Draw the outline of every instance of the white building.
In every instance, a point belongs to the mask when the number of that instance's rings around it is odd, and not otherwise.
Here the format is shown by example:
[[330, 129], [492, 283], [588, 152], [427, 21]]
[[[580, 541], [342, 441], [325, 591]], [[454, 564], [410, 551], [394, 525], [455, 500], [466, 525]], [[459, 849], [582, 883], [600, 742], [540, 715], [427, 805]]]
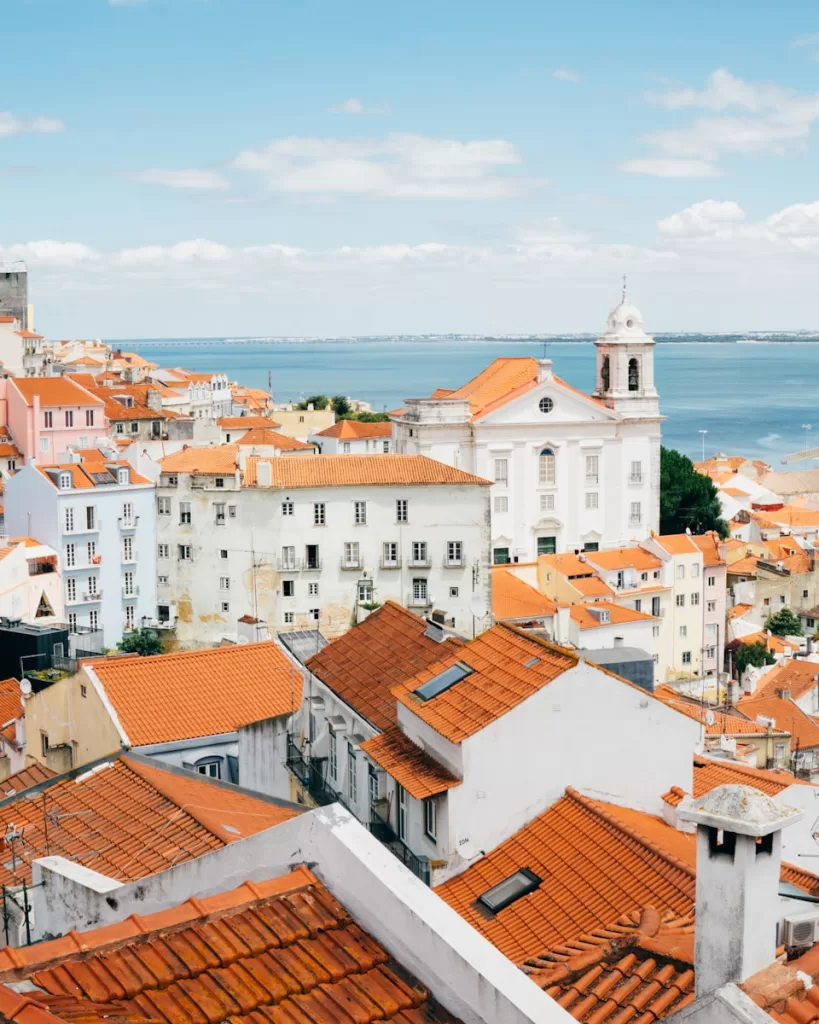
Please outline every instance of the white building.
[[231, 414], [232, 402], [232, 395], [228, 378], [224, 373], [195, 373], [182, 368], [177, 368], [153, 370], [150, 377], [175, 390], [185, 397], [185, 401], [172, 407], [177, 411], [211, 423]]
[[438, 390], [428, 399], [407, 399], [402, 413], [393, 415], [395, 451], [427, 455], [494, 481], [492, 492], [492, 542], [494, 563], [531, 560], [538, 554], [615, 547], [648, 537], [659, 525], [660, 431], [661, 419], [654, 381], [654, 340], [643, 332], [641, 313], [624, 297], [609, 316], [607, 332], [597, 340], [597, 385], [592, 397], [577, 391], [554, 374], [550, 360], [529, 358], [499, 358], [474, 379], [455, 391]]
[[177, 637], [183, 646], [210, 644], [233, 632], [236, 619], [248, 613], [266, 622], [272, 630], [311, 627], [331, 636], [345, 631], [376, 605], [391, 599], [426, 614], [436, 610], [457, 630], [472, 635], [490, 609], [488, 482], [424, 457], [372, 456], [249, 457], [239, 444], [207, 448], [189, 448], [161, 460], [157, 496], [157, 563], [160, 616], [177, 620]]
[[65, 608], [63, 586], [57, 550], [30, 537], [10, 539], [0, 550], [0, 617], [20, 620], [41, 625], [51, 625], [65, 622]]
[[331, 426], [314, 432], [309, 435], [308, 440], [318, 445], [320, 450], [324, 454], [387, 454], [395, 450], [392, 438], [392, 425], [389, 421], [371, 422], [363, 422], [352, 420], [340, 420]]
[[5, 511], [8, 533], [35, 537], [59, 553], [65, 590], [65, 611], [70, 628], [102, 632], [103, 646], [114, 648], [126, 632], [156, 619], [156, 523], [153, 484], [133, 471], [127, 462], [109, 461], [100, 453], [99, 462], [79, 461], [42, 466], [29, 462], [5, 483]]

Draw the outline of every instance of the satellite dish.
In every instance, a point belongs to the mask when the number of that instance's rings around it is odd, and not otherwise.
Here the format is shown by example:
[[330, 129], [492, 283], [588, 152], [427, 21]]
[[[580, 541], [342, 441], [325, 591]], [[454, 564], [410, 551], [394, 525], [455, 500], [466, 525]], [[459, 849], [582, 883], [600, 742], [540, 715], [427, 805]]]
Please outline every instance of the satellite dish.
[[470, 601], [470, 607], [473, 616], [477, 618], [484, 618], [487, 613], [487, 607], [484, 595], [480, 591], [472, 594]]
[[457, 852], [464, 860], [472, 860], [478, 853], [471, 838], [468, 834], [462, 833], [457, 836], [456, 843]]
[[710, 726], [715, 723], [715, 716], [713, 710], [706, 710], [705, 719], [706, 725]]
[[25, 678], [20, 682], [20, 689], [21, 693], [25, 696], [29, 696], [32, 692], [32, 685], [29, 679]]

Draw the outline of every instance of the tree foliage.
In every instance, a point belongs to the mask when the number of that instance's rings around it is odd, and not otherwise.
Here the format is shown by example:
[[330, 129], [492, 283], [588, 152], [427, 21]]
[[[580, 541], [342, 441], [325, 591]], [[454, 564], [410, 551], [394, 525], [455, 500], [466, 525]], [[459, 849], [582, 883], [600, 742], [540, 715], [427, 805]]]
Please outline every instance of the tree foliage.
[[760, 667], [767, 664], [773, 664], [776, 659], [768, 652], [764, 643], [759, 641], [749, 644], [740, 644], [735, 651], [734, 660], [740, 679], [748, 667]]
[[771, 615], [764, 624], [764, 628], [777, 636], [803, 636], [803, 631], [800, 619], [787, 607]]
[[301, 410], [307, 410], [309, 405], [313, 405], [314, 409], [321, 410], [326, 409], [331, 400], [325, 395], [313, 395], [298, 403], [297, 408]]
[[331, 403], [333, 410], [340, 419], [346, 416], [352, 411], [348, 399], [342, 395], [338, 395], [331, 398]]
[[716, 486], [710, 478], [697, 472], [691, 460], [677, 451], [662, 447], [661, 451], [660, 534], [673, 534], [685, 532], [688, 527], [695, 535], [715, 530], [722, 539], [729, 535], [728, 525], [721, 516], [721, 508]]
[[150, 656], [164, 653], [158, 634], [150, 628], [137, 628], [122, 639], [118, 646], [120, 651], [124, 653], [133, 653], [142, 656]]

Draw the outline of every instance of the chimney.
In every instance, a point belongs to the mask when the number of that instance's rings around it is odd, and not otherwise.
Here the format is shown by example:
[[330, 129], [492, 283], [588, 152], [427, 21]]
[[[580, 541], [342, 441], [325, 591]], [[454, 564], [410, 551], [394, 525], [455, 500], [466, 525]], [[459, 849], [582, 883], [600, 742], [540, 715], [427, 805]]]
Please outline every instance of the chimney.
[[777, 926], [780, 916], [778, 892], [780, 881], [782, 829], [800, 819], [804, 810], [778, 804], [754, 787], [723, 784], [697, 799], [687, 798], [677, 808], [678, 820], [695, 823], [697, 830], [695, 930], [695, 988], [697, 1000], [730, 983], [739, 984], [774, 961], [777, 943]]
[[256, 463], [256, 476], [257, 486], [262, 487], [271, 487], [272, 483], [272, 468], [271, 464], [268, 460], [260, 459]]
[[552, 379], [552, 360], [543, 358], [537, 360], [538, 364], [538, 383], [543, 383]]
[[240, 618], [237, 623], [237, 633], [240, 643], [251, 643], [270, 640], [270, 633], [266, 622], [264, 622], [248, 614]]
[[559, 602], [555, 619], [555, 639], [558, 644], [569, 644], [569, 639], [570, 609], [570, 604], [563, 602]]
[[614, 636], [614, 647], [619, 648], [623, 647], [624, 643], [624, 638], [621, 636]]
[[791, 692], [790, 688], [776, 688], [775, 691], [776, 695], [782, 699], [787, 700], [791, 699]]

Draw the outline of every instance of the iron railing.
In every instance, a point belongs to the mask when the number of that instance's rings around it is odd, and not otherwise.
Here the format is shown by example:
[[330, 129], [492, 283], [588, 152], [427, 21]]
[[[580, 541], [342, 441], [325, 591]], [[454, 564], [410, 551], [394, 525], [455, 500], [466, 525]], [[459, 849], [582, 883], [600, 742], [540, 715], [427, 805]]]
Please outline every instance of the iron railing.
[[427, 885], [431, 885], [429, 858], [416, 856], [410, 849], [397, 835], [388, 822], [374, 814], [369, 823], [369, 829], [373, 835], [377, 839], [418, 878]]
[[339, 793], [330, 786], [324, 776], [327, 758], [306, 758], [302, 750], [288, 736], [286, 767], [296, 779], [314, 802], [319, 806], [325, 806], [337, 802], [344, 802]]

